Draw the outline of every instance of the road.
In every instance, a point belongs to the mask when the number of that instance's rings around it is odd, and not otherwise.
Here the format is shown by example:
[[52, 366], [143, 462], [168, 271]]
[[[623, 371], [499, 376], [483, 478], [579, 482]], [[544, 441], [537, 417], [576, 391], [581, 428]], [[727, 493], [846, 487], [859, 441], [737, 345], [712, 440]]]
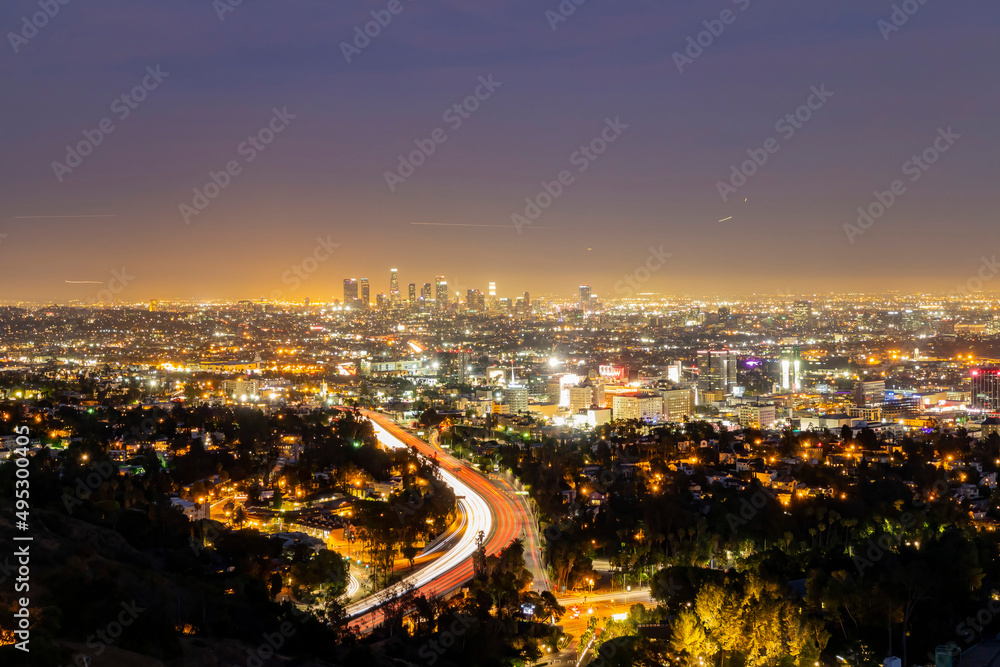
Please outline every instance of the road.
[[525, 550], [525, 560], [528, 567], [532, 572], [534, 577], [533, 591], [539, 592], [551, 590], [547, 571], [541, 555], [541, 539], [525, 495], [518, 495], [515, 489], [505, 480], [501, 478], [496, 483], [510, 499], [521, 507], [525, 520], [523, 527], [523, 535]]
[[[440, 451], [401, 428], [386, 416], [376, 412], [363, 410], [362, 414], [372, 421], [380, 443], [393, 448], [410, 447], [429, 459], [438, 459], [442, 480], [462, 499], [467, 515], [467, 526], [459, 539], [451, 544], [447, 552], [416, 573], [404, 579], [403, 584], [413, 584], [418, 595], [441, 596], [458, 589], [473, 576], [472, 557], [476, 548], [475, 538], [481, 530], [486, 537], [485, 548], [487, 555], [495, 555], [521, 535], [522, 529], [530, 523], [522, 505], [500, 491], [472, 467]], [[347, 616], [352, 619], [351, 625], [362, 631], [372, 630], [381, 620], [378, 595], [372, 595], [347, 606]]]
[[224, 507], [227, 502], [232, 501], [236, 504], [233, 495], [229, 495], [223, 497], [216, 501], [210, 504], [210, 510], [209, 514], [211, 519], [224, 523], [226, 523], [228, 518], [225, 514]]

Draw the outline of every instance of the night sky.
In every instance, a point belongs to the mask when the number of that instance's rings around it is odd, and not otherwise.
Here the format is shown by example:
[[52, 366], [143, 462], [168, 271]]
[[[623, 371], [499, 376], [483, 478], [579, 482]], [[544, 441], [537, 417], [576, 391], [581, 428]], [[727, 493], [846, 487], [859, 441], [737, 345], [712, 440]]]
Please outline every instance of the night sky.
[[[780, 2], [757, 0], [678, 2], [587, 0], [562, 22], [557, 0], [401, 0], [392, 15], [386, 1], [247, 0], [225, 12], [226, 0], [70, 0], [36, 32], [21, 21], [40, 11], [37, 0], [6, 0], [0, 9], [0, 146], [0, 301], [92, 299], [113, 280], [119, 300], [190, 298], [341, 298], [343, 277], [369, 277], [373, 294], [388, 290], [388, 270], [399, 268], [401, 285], [447, 276], [453, 292], [497, 281], [501, 296], [571, 293], [586, 282], [601, 296], [615, 296], [615, 283], [647, 262], [651, 247], [673, 255], [642, 284], [643, 291], [707, 296], [796, 291], [949, 290], [976, 273], [982, 257], [1000, 253], [996, 231], [1000, 4], [988, 1], [928, 0], [891, 33], [892, 1]], [[773, 137], [778, 150], [724, 202], [717, 183]], [[385, 174], [439, 128], [446, 140], [391, 192]], [[565, 170], [571, 181], [537, 219], [517, 230], [511, 219]], [[188, 224], [180, 209], [232, 160], [239, 172]], [[905, 188], [881, 218], [857, 235], [844, 229], [898, 179]], [[959, 136], [927, 171], [903, 166], [949, 128]], [[823, 87], [834, 94], [791, 134], [776, 125]], [[260, 152], [243, 142], [272, 123], [275, 108], [296, 116]], [[364, 48], [343, 53], [374, 10], [392, 18]], [[620, 122], [614, 142], [592, 160], [573, 153], [600, 136], [607, 119]], [[466, 118], [444, 112], [482, 88], [480, 77], [500, 83]], [[59, 166], [86, 131], [101, 141], [71, 172]], [[707, 20], [718, 33], [695, 59], [677, 61]], [[325, 261], [313, 262], [319, 238], [338, 244]], [[145, 100], [120, 101], [146, 78]], [[115, 126], [109, 134], [97, 129], [105, 117]]]

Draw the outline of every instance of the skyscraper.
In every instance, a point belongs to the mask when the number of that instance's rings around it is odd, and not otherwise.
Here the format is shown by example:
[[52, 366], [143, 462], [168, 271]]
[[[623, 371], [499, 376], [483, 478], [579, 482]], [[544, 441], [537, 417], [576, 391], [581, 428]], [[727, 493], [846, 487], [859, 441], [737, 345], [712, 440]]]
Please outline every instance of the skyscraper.
[[358, 299], [358, 284], [356, 279], [344, 279], [343, 298], [343, 302], [345, 306], [355, 306]]
[[591, 309], [592, 300], [591, 287], [590, 285], [583, 285], [579, 287], [580, 309], [588, 313]]
[[488, 304], [489, 310], [494, 311], [497, 307], [497, 299], [496, 282], [490, 282], [488, 288]]
[[809, 324], [812, 313], [812, 305], [810, 301], [804, 300], [798, 300], [794, 302], [792, 307], [793, 319], [795, 326], [800, 327], [805, 327]]
[[975, 367], [970, 370], [971, 390], [971, 402], [973, 408], [990, 412], [1000, 411], [1000, 368], [994, 367]]
[[482, 312], [485, 308], [485, 301], [483, 293], [477, 289], [467, 289], [466, 309]]
[[401, 296], [398, 279], [398, 273], [397, 269], [393, 268], [390, 273], [390, 281], [389, 300], [393, 305], [398, 304], [401, 300]]
[[728, 393], [737, 385], [737, 352], [727, 349], [723, 350], [702, 350], [697, 352], [698, 378], [698, 387], [699, 391], [719, 392]]
[[421, 292], [421, 300], [422, 304], [426, 304], [433, 300], [432, 285], [429, 283], [424, 283]]
[[370, 296], [370, 284], [368, 278], [362, 278], [360, 285], [360, 296], [361, 308], [368, 309], [371, 303]]
[[[863, 380], [855, 383], [854, 398], [856, 407], [867, 407], [879, 405], [885, 402], [886, 396], [886, 384], [884, 380]], [[972, 376], [974, 383], [976, 379], [976, 369], [973, 369]], [[975, 401], [975, 394], [973, 394], [973, 401]]]
[[448, 284], [444, 276], [436, 276], [436, 282], [435, 295], [436, 305], [438, 309], [442, 310], [447, 308], [449, 303]]
[[417, 298], [416, 295], [416, 284], [411, 282], [408, 286], [408, 300], [411, 305], [415, 303]]
[[781, 379], [781, 387], [783, 391], [799, 391], [801, 388], [801, 378], [802, 362], [799, 348], [796, 346], [782, 348], [780, 357]]

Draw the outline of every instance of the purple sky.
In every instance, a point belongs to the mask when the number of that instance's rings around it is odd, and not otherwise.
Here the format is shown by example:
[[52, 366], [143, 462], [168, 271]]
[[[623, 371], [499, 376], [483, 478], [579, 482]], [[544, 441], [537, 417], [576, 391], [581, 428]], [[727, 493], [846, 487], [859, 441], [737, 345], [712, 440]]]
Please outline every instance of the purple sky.
[[[891, 18], [893, 2], [850, 0], [826, 3], [586, 1], [553, 31], [545, 10], [559, 11], [557, 0], [401, 0], [402, 11], [348, 64], [340, 46], [389, 1], [244, 1], [220, 20], [211, 0], [173, 0], [169, 3], [72, 0], [29, 39], [10, 38], [39, 7], [36, 0], [8, 0], [0, 10], [0, 81], [0, 146], [0, 300], [93, 299], [122, 267], [130, 277], [115, 296], [126, 301], [154, 298], [340, 298], [343, 277], [369, 277], [375, 293], [388, 290], [388, 268], [399, 268], [401, 284], [430, 282], [440, 273], [461, 290], [497, 281], [501, 295], [569, 293], [588, 282], [599, 296], [615, 296], [617, 282], [646, 263], [651, 246], [673, 254], [642, 286], [643, 291], [707, 295], [803, 290], [950, 289], [976, 273], [983, 255], [993, 257], [996, 224], [1000, 5], [966, 0], [929, 0], [886, 40], [877, 23]], [[241, 171], [188, 225], [178, 208], [232, 159]], [[773, 136], [780, 148], [724, 203], [716, 184]], [[392, 192], [384, 174], [439, 127], [448, 139]], [[565, 169], [574, 179], [538, 219], [518, 233], [511, 218]], [[57, 178], [53, 165], [106, 117], [116, 126], [79, 166]], [[859, 236], [843, 229], [898, 178], [906, 189], [884, 215]], [[673, 56], [726, 9], [734, 17], [699, 57], [679, 71]], [[599, 137], [607, 117], [629, 125], [582, 174], [571, 160], [575, 150]], [[276, 106], [297, 116], [251, 163], [238, 147], [266, 126]], [[903, 164], [933, 145], [941, 127], [962, 136], [914, 183]], [[789, 139], [774, 126], [823, 85], [834, 94]], [[121, 121], [112, 104], [157, 65], [169, 75]], [[455, 130], [442, 115], [490, 76], [501, 85]], [[324, 261], [312, 264], [318, 236], [341, 245]], [[296, 283], [288, 278], [295, 266], [314, 270]]]

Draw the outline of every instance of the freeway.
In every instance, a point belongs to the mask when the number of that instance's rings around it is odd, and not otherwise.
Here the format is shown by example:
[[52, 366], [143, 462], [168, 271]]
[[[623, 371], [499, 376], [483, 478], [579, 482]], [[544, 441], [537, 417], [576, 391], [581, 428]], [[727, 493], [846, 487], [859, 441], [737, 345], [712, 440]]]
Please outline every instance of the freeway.
[[517, 492], [506, 479], [500, 478], [497, 485], [501, 487], [506, 495], [521, 508], [525, 519], [522, 525], [525, 550], [525, 560], [534, 577], [533, 591], [540, 592], [551, 590], [546, 567], [541, 556], [541, 538], [531, 512], [524, 495], [517, 495]]
[[[460, 538], [451, 545], [447, 552], [419, 571], [403, 580], [397, 587], [412, 585], [418, 595], [435, 596], [445, 595], [459, 588], [473, 576], [472, 557], [476, 548], [476, 537], [481, 530], [485, 536], [485, 552], [494, 556], [516, 539], [530, 522], [522, 505], [509, 496], [502, 493], [475, 469], [426, 443], [401, 428], [386, 416], [376, 412], [363, 410], [362, 414], [373, 422], [377, 436], [384, 445], [395, 448], [410, 447], [428, 459], [436, 459], [440, 465], [441, 479], [460, 497], [467, 516], [467, 526]], [[373, 629], [382, 620], [378, 607], [385, 597], [384, 592], [366, 597], [348, 606], [347, 613], [352, 625], [362, 631]]]

